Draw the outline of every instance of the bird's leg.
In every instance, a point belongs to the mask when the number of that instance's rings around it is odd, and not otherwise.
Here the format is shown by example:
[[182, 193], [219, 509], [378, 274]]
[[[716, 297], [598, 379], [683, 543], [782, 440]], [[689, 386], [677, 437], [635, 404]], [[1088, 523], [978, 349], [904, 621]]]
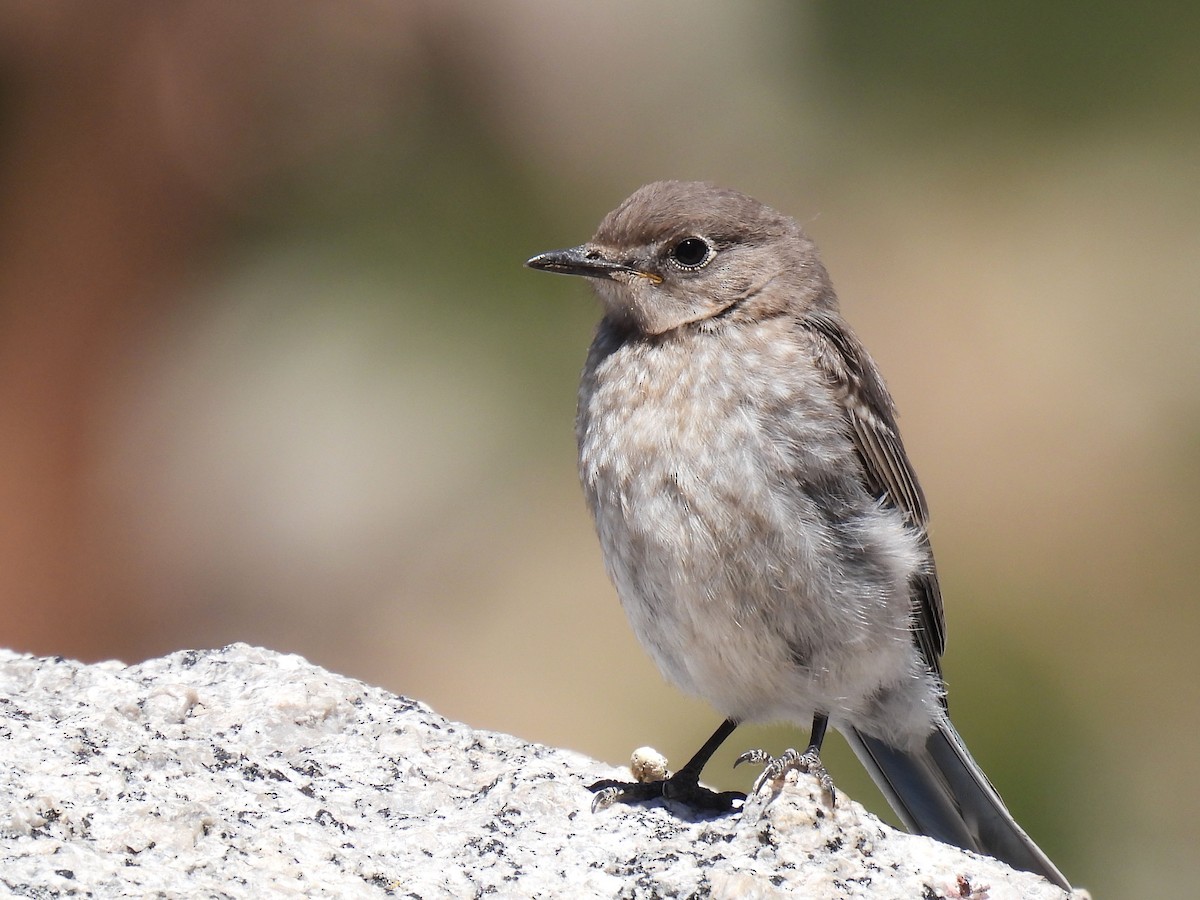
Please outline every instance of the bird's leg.
[[660, 798], [677, 801], [706, 810], [725, 812], [733, 810], [735, 801], [745, 801], [745, 795], [736, 791], [716, 792], [699, 785], [700, 772], [725, 739], [737, 728], [737, 721], [728, 718], [681, 769], [663, 780], [629, 783], [606, 779], [588, 786], [596, 795], [593, 804], [593, 812], [618, 803], [631, 803]]
[[833, 806], [836, 796], [833, 781], [821, 761], [819, 755], [828, 726], [828, 716], [821, 713], [814, 714], [809, 745], [803, 753], [790, 748], [777, 757], [772, 757], [762, 749], [746, 751], [734, 762], [735, 766], [748, 762], [766, 764], [752, 787], [752, 793], [757, 793], [766, 782], [778, 782], [788, 771], [797, 770], [813, 775], [821, 785], [828, 805]]

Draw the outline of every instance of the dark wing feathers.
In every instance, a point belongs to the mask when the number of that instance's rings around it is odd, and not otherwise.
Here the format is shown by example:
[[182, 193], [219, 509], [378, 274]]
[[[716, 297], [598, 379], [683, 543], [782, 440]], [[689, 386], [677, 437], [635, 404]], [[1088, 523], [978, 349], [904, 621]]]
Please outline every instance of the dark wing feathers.
[[[873, 362], [864, 348], [834, 313], [815, 312], [803, 320], [814, 341], [816, 362], [839, 392], [852, 437], [863, 464], [865, 482], [873, 494], [903, 512], [915, 527], [920, 529], [924, 547], [930, 549], [925, 529], [928, 519], [926, 501], [903, 445], [896, 423], [893, 403]], [[940, 589], [931, 551], [928, 570], [914, 578], [914, 639], [932, 669], [940, 674], [940, 657], [945, 647], [945, 626]]]

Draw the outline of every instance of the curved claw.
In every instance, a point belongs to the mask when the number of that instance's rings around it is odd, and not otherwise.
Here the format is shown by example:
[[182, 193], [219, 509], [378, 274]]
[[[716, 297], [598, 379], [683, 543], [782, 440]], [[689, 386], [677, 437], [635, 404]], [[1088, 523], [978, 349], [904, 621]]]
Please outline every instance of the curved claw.
[[822, 793], [828, 805], [832, 807], [836, 801], [836, 793], [833, 781], [819, 758], [819, 754], [815, 748], [810, 748], [803, 753], [793, 749], [786, 750], [777, 757], [772, 757], [761, 749], [747, 751], [739, 756], [734, 765], [736, 766], [744, 762], [764, 764], [764, 768], [755, 781], [752, 787], [752, 793], [758, 793], [765, 784], [778, 782], [790, 771], [801, 771], [814, 776], [822, 787]]
[[623, 790], [619, 787], [613, 786], [608, 786], [597, 791], [591, 805], [591, 809], [593, 813], [597, 813], [613, 805], [619, 801]]
[[765, 750], [759, 749], [750, 749], [739, 755], [733, 764], [733, 769], [745, 763], [762, 764], [767, 764], [771, 763], [773, 759]]

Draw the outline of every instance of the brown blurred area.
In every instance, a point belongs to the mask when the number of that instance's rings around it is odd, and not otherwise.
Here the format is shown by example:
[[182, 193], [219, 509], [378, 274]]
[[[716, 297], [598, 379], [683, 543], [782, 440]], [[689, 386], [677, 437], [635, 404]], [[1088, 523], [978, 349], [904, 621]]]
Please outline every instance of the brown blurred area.
[[[134, 660], [176, 644], [162, 629], [172, 614], [153, 580], [157, 563], [135, 544], [118, 506], [137, 497], [106, 495], [99, 471], [121, 397], [122, 382], [155, 377], [147, 363], [191, 301], [187, 290], [248, 211], [246, 195], [336, 149], [359, 129], [378, 127], [378, 118], [403, 95], [411, 61], [403, 52], [411, 14], [379, 4], [348, 18], [318, 4], [19, 3], [0, 9], [5, 95], [3, 214], [0, 218], [0, 454], [0, 573], [6, 642], [21, 649], [93, 659], [109, 655]], [[364, 54], [378, 57], [373, 96], [363, 98], [357, 74], [370, 74]], [[120, 493], [139, 490], [136, 471]], [[359, 73], [347, 71], [356, 56]]]
[[[888, 376], [930, 505], [951, 633], [946, 665], [956, 721], [1021, 820], [1072, 877], [1104, 896], [1171, 894], [1197, 870], [1200, 798], [1190, 771], [1200, 749], [1200, 613], [1194, 600], [1200, 519], [1200, 248], [1200, 80], [1189, 41], [1200, 15], [1183, 22], [1113, 3], [1040, 5], [681, 4], [501, 2], [11, 2], [0, 9], [0, 642], [21, 652], [134, 662], [175, 650], [247, 640], [422, 699], [446, 715], [623, 762], [632, 747], [652, 742], [679, 764], [715, 724], [712, 711], [665, 686], [631, 636], [603, 571], [574, 477], [574, 386], [597, 311], [583, 286], [521, 270], [528, 255], [585, 239], [601, 216], [640, 183], [661, 177], [706, 178], [741, 188], [802, 219], [822, 247], [848, 315]], [[798, 741], [791, 728], [740, 733], [708, 773], [716, 783], [739, 749]], [[830, 768], [851, 795], [869, 791], [848, 757]]]

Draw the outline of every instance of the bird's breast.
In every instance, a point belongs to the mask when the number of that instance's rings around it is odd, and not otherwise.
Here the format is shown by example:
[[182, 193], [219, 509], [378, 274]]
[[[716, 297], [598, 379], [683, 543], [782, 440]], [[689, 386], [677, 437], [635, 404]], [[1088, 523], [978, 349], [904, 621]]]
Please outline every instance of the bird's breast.
[[[742, 718], [770, 718], [797, 707], [832, 704], [840, 695], [867, 696], [879, 678], [898, 677], [910, 670], [908, 579], [919, 562], [914, 539], [898, 515], [882, 510], [858, 479], [853, 447], [833, 397], [797, 343], [778, 348], [765, 341], [733, 344], [698, 335], [695, 341], [635, 342], [592, 350], [581, 387], [578, 429], [581, 480], [595, 521], [607, 569], [636, 634], [670, 680], [713, 703], [722, 713]], [[869, 660], [866, 669], [850, 671], [842, 661]]]

